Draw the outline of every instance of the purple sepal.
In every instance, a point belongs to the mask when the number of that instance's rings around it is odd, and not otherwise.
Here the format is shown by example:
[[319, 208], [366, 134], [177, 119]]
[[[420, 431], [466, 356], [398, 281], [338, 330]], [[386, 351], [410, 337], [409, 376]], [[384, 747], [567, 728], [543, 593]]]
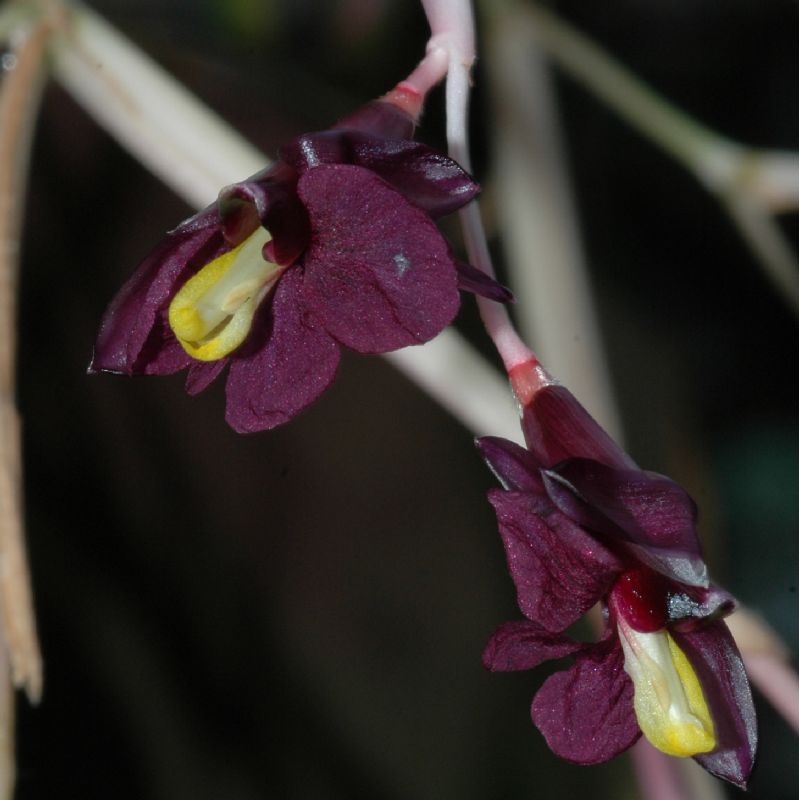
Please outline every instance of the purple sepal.
[[623, 669], [624, 657], [618, 640], [615, 636], [599, 643], [577, 655], [574, 665], [568, 670], [556, 673], [548, 678], [535, 696], [532, 706], [533, 721], [544, 736], [550, 748], [558, 755], [566, 760], [585, 765], [604, 762], [629, 748], [642, 735], [633, 710], [633, 684]]
[[513, 442], [497, 437], [486, 437], [478, 438], [475, 442], [481, 455], [493, 473], [506, 490], [517, 490], [540, 494], [544, 494], [544, 485], [539, 473], [538, 464], [528, 450]]
[[354, 112], [341, 119], [333, 126], [331, 130], [359, 131], [388, 139], [411, 139], [415, 129], [415, 123], [412, 117], [406, 112], [393, 103], [382, 100], [374, 100], [362, 106]]
[[747, 676], [739, 652], [725, 623], [717, 621], [699, 630], [689, 633], [674, 632], [675, 641], [684, 651], [700, 680], [715, 725], [718, 747], [713, 753], [693, 757], [697, 762], [711, 773], [740, 787], [745, 789], [754, 764], [758, 736], [755, 710]]
[[511, 575], [516, 587], [519, 606], [524, 615], [551, 632], [562, 632], [606, 595], [623, 568], [622, 562], [579, 526], [543, 499], [527, 493], [490, 490], [488, 497], [495, 509]]
[[563, 460], [576, 457], [593, 459], [608, 465], [624, 469], [635, 469], [636, 465], [565, 387], [552, 383], [538, 391], [532, 400], [523, 410], [522, 427], [528, 447], [544, 466], [552, 466]]
[[245, 343], [232, 360], [226, 387], [227, 399], [226, 420], [238, 432], [246, 433], [269, 429], [285, 423], [315, 400], [332, 383], [339, 361], [339, 347], [326, 332], [310, 322], [302, 313], [301, 295], [303, 275], [299, 270], [288, 270], [278, 282], [271, 305], [271, 314], [260, 314]]
[[227, 365], [229, 360], [228, 358], [223, 358], [216, 361], [210, 362], [199, 362], [193, 360], [189, 368], [186, 379], [185, 388], [187, 393], [192, 396], [201, 392], [207, 388], [221, 373]]
[[515, 298], [510, 290], [499, 283], [482, 271], [465, 262], [457, 260], [456, 265], [458, 272], [458, 288], [464, 291], [468, 291], [494, 301], [501, 303], [515, 302]]
[[547, 493], [558, 508], [585, 527], [609, 537], [628, 541], [639, 559], [671, 578], [690, 585], [707, 586], [708, 578], [695, 528], [696, 508], [692, 500], [678, 484], [663, 476], [635, 469], [617, 469], [589, 459], [572, 458], [542, 472]]
[[117, 294], [102, 317], [89, 372], [106, 371], [130, 375], [140, 373], [160, 374], [173, 371], [174, 359], [164, 369], [159, 369], [157, 356], [169, 340], [163, 324], [164, 310], [179, 287], [193, 273], [224, 250], [225, 246], [221, 235], [216, 227], [202, 227], [196, 230], [171, 234], [165, 238], [150, 256], [145, 260]]
[[533, 622], [525, 620], [506, 622], [499, 626], [490, 638], [484, 650], [482, 659], [484, 667], [491, 671], [518, 671], [530, 669], [545, 661], [571, 655], [591, 646], [571, 639], [561, 634], [554, 634], [545, 630]]
[[454, 160], [422, 143], [408, 140], [376, 140], [372, 137], [355, 134], [349, 137], [353, 164], [368, 169], [378, 175], [411, 202], [435, 218], [448, 214], [464, 206], [480, 192], [480, 186]]
[[456, 273], [448, 245], [426, 214], [411, 204], [379, 178], [365, 169], [347, 165], [328, 165], [309, 170], [299, 180], [298, 191], [309, 213], [311, 222], [311, 242], [304, 258], [306, 307], [341, 344], [362, 353], [380, 353], [429, 340], [453, 319], [459, 307]]

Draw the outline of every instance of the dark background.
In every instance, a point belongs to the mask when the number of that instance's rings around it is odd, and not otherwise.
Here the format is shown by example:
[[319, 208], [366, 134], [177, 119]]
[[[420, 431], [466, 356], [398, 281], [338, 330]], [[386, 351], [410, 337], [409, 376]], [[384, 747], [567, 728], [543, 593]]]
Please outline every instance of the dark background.
[[[85, 376], [98, 319], [111, 296], [143, 255], [190, 210], [118, 147], [57, 87], [46, 92], [33, 155], [20, 300], [19, 402], [23, 416], [28, 538], [46, 673], [45, 701], [35, 711], [19, 701], [19, 798], [148, 798], [407, 798], [636, 797], [626, 758], [593, 769], [570, 766], [552, 756], [529, 720], [529, 700], [546, 673], [488, 676], [479, 663], [484, 641], [497, 623], [518, 616], [496, 527], [483, 494], [493, 481], [475, 454], [469, 433], [379, 358], [345, 357], [337, 383], [318, 404], [281, 430], [243, 438], [224, 426], [222, 384], [193, 399], [183, 393], [181, 380]], [[772, 288], [717, 204], [686, 173], [569, 80], [557, 80], [586, 247], [631, 452], [647, 468], [669, 473], [689, 487], [702, 509], [702, 531], [715, 577], [769, 620], [795, 650], [799, 645], [799, 416], [796, 403], [796, 319]], [[299, 131], [318, 129], [394, 85], [421, 56], [427, 34], [416, 2], [100, 0], [92, 4], [268, 153]], [[619, 0], [611, 3], [560, 2], [557, 9], [686, 110], [729, 136], [755, 145], [799, 150], [799, 4], [790, 0]], [[763, 744], [750, 795], [758, 800], [799, 797], [797, 738], [765, 703], [759, 703]], [[477, 172], [491, 198], [491, 121], [480, 66], [474, 112]], [[442, 145], [441, 103], [435, 97], [419, 136]], [[460, 326], [481, 342], [470, 298], [465, 300]], [[782, 221], [799, 248], [796, 214]]]

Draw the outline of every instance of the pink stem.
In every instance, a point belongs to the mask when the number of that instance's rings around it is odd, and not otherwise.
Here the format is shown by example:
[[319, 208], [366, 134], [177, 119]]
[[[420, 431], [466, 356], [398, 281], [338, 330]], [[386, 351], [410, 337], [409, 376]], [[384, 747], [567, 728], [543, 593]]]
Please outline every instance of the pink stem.
[[[435, 59], [436, 67], [443, 55], [447, 79], [446, 90], [447, 133], [450, 156], [471, 173], [467, 126], [470, 85], [470, 69], [475, 57], [473, 14], [469, 0], [422, 0], [431, 30], [427, 59]], [[486, 331], [494, 343], [508, 372], [522, 364], [537, 360], [534, 354], [518, 335], [504, 306], [493, 301], [477, 296], [477, 303]], [[467, 253], [472, 264], [491, 276], [495, 276], [477, 203], [473, 202], [459, 212]], [[415, 77], [425, 62], [423, 61], [408, 80]], [[428, 70], [422, 70], [422, 77], [426, 78]]]
[[750, 655], [744, 655], [746, 669], [752, 682], [795, 730], [799, 734], [799, 677], [790, 664], [778, 656], [770, 653], [754, 653]]
[[643, 795], [648, 800], [685, 800], [687, 793], [677, 769], [677, 762], [672, 762], [652, 746], [643, 736], [630, 751], [636, 778]]

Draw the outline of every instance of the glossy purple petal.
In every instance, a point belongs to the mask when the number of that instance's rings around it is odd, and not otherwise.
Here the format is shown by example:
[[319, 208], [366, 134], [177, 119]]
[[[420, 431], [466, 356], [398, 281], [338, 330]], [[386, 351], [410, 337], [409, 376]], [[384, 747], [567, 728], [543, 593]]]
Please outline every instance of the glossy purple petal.
[[[160, 352], [168, 337], [161, 324], [166, 306], [179, 287], [189, 276], [224, 250], [223, 240], [217, 225], [188, 232], [172, 234], [166, 237], [123, 286], [112, 301], [102, 318], [89, 372], [107, 371], [130, 375], [145, 372], [158, 372], [153, 367], [154, 355]], [[164, 372], [175, 371], [168, 367]]]
[[565, 657], [591, 646], [571, 639], [561, 634], [554, 634], [543, 629], [534, 622], [524, 620], [505, 623], [497, 628], [490, 638], [483, 653], [483, 664], [489, 671], [517, 671], [530, 669], [545, 661]]
[[663, 476], [634, 469], [617, 469], [590, 459], [574, 458], [563, 462], [543, 472], [545, 486], [550, 497], [558, 508], [586, 527], [610, 537], [628, 541], [638, 558], [664, 574], [688, 585], [707, 586], [708, 577], [696, 531], [696, 505], [678, 484]]
[[372, 137], [355, 134], [349, 137], [352, 151], [352, 163], [370, 170], [387, 182], [408, 200], [432, 216], [437, 217], [451, 213], [465, 205], [479, 193], [480, 187], [462, 167], [449, 157], [421, 143], [408, 140], [376, 140]]
[[468, 291], [494, 301], [502, 303], [514, 302], [515, 299], [511, 291], [480, 270], [465, 262], [458, 260], [456, 264], [458, 272], [458, 285], [461, 290]]
[[537, 463], [531, 454], [523, 447], [510, 441], [497, 437], [483, 437], [476, 440], [476, 444], [481, 455], [504, 488], [508, 490], [519, 490], [534, 493], [544, 494], [544, 486]]
[[523, 409], [522, 427], [528, 447], [544, 466], [552, 466], [561, 461], [577, 457], [594, 459], [608, 465], [630, 469], [635, 468], [635, 463], [614, 441], [565, 387], [553, 384], [538, 391], [529, 405]]
[[516, 587], [519, 606], [523, 614], [547, 630], [557, 632], [565, 630], [608, 593], [612, 584], [623, 568], [620, 560], [566, 516], [543, 500], [527, 493], [490, 490], [489, 499], [495, 509], [511, 575]]
[[592, 764], [606, 761], [627, 749], [640, 737], [640, 732], [633, 709], [633, 685], [623, 668], [623, 653], [615, 636], [577, 655], [575, 663], [569, 670], [556, 673], [548, 678], [535, 696], [532, 707], [533, 721], [544, 736], [550, 748], [560, 757], [579, 764]]
[[309, 310], [339, 342], [359, 352], [380, 353], [429, 340], [451, 322], [458, 310], [459, 300], [455, 267], [446, 242], [428, 217], [372, 173], [359, 167], [332, 165], [315, 168], [304, 174], [298, 184], [299, 193], [310, 214], [312, 233], [311, 244], [304, 258], [305, 278], [305, 299]]
[[674, 633], [675, 640], [687, 655], [699, 678], [714, 721], [719, 745], [715, 752], [705, 755], [696, 756], [695, 760], [711, 773], [744, 789], [753, 768], [757, 744], [757, 722], [749, 682], [738, 650], [726, 625], [719, 621], [691, 633]]
[[328, 335], [303, 317], [301, 300], [302, 272], [290, 268], [277, 283], [269, 315], [261, 308], [257, 317], [259, 328], [253, 330], [245, 343], [232, 361], [226, 387], [227, 399], [226, 420], [236, 431], [246, 433], [272, 428], [285, 423], [310, 404], [327, 388], [334, 378], [339, 360], [339, 347]]

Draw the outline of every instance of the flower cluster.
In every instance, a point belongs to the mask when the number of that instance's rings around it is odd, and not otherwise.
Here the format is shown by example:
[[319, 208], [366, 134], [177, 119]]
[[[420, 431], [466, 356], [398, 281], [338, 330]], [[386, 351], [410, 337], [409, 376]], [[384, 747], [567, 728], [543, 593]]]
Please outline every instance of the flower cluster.
[[511, 294], [472, 267], [457, 260], [432, 220], [466, 205], [479, 188], [455, 161], [412, 139], [415, 121], [398, 103], [385, 98], [368, 104], [329, 130], [300, 136], [281, 149], [279, 159], [269, 168], [220, 192], [218, 202], [173, 229], [114, 298], [103, 318], [90, 370], [130, 374], [169, 374], [188, 367], [187, 391], [193, 395], [208, 386], [229, 363], [226, 419], [240, 433], [271, 428], [284, 423], [316, 399], [335, 377], [341, 345], [362, 353], [380, 353], [430, 340], [453, 320], [459, 306], [459, 287], [505, 302]]
[[[545, 379], [522, 411], [527, 449], [497, 437], [477, 440], [480, 452], [504, 488], [490, 491], [520, 608], [526, 619], [504, 624], [493, 634], [484, 653], [484, 665], [492, 671], [525, 670], [551, 659], [573, 656], [574, 665], [546, 679], [532, 703], [532, 718], [555, 754], [581, 765], [602, 762], [624, 751], [643, 734], [655, 747], [673, 756], [692, 757], [711, 773], [744, 787], [753, 766], [757, 734], [751, 694], [739, 653], [722, 618], [735, 608], [731, 596], [709, 584], [695, 529], [696, 508], [684, 490], [668, 478], [638, 469], [565, 388]], [[602, 608], [602, 631], [596, 642], [582, 642], [565, 632], [597, 603]]]

